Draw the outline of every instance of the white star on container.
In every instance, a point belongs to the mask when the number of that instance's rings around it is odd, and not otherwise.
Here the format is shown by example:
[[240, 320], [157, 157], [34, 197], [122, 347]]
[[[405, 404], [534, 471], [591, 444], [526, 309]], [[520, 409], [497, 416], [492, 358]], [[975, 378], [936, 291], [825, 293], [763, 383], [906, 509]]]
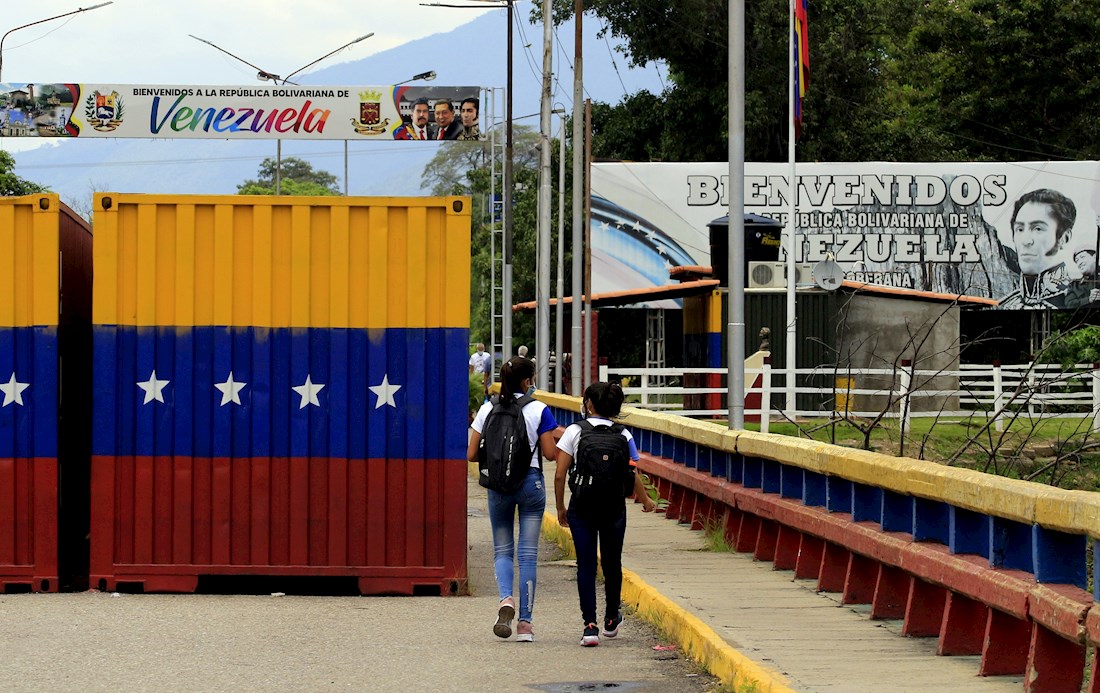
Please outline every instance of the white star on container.
[[214, 387], [223, 393], [220, 405], [221, 407], [231, 402], [238, 405], [242, 404], [239, 395], [240, 391], [248, 384], [244, 382], [235, 382], [233, 378], [233, 374], [230, 370], [227, 380], [221, 383], [215, 383]]
[[0, 391], [4, 392], [3, 408], [13, 403], [24, 407], [24, 404], [21, 393], [29, 387], [29, 383], [22, 383], [18, 382], [13, 371], [10, 379], [7, 384], [0, 384]]
[[149, 380], [143, 382], [140, 381], [136, 383], [145, 393], [143, 405], [147, 404], [155, 400], [164, 403], [163, 394], [163, 388], [171, 382], [167, 380], [158, 380], [154, 369], [151, 373]]
[[303, 409], [308, 405], [320, 406], [317, 395], [325, 385], [312, 383], [309, 375], [307, 373], [307, 377], [303, 385], [291, 388], [301, 396], [301, 400], [299, 409]]
[[403, 386], [399, 385], [393, 385], [388, 382], [388, 374], [384, 374], [383, 382], [377, 386], [369, 386], [369, 390], [377, 395], [377, 399], [375, 409], [381, 408], [384, 404], [396, 408], [396, 404], [394, 398], [394, 394]]

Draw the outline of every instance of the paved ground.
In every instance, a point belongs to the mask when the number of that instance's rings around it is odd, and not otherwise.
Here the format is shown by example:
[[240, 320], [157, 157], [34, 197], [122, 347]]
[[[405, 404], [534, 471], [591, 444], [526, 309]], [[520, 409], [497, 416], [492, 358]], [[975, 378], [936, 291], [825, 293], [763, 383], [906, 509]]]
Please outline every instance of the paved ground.
[[560, 560], [556, 546], [543, 544], [535, 617], [536, 643], [501, 641], [490, 633], [497, 603], [491, 571], [491, 543], [483, 490], [469, 480], [469, 549], [471, 597], [409, 598], [285, 596], [55, 594], [0, 595], [0, 691], [306, 691], [337, 690], [401, 691], [636, 691], [699, 693], [716, 689], [715, 681], [678, 657], [688, 640], [710, 632], [719, 646], [711, 661], [744, 669], [746, 657], [762, 666], [765, 677], [750, 691], [795, 690], [813, 693], [947, 692], [964, 691], [1018, 693], [1023, 687], [1019, 677], [978, 678], [975, 657], [935, 657], [935, 639], [902, 638], [898, 622], [867, 621], [865, 608], [840, 606], [835, 595], [816, 593], [814, 585], [744, 555], [704, 551], [702, 534], [630, 506], [624, 564], [643, 586], [636, 590], [660, 603], [652, 611], [681, 642], [678, 651], [653, 648], [666, 642], [638, 618], [629, 618], [619, 638], [595, 648], [581, 648], [573, 563]]
[[491, 567], [491, 541], [483, 491], [472, 481], [469, 487], [469, 550], [472, 596], [455, 598], [178, 595], [112, 595], [101, 593], [0, 595], [0, 691], [319, 691], [332, 690], [425, 692], [605, 690], [698, 693], [713, 689], [713, 679], [679, 658], [678, 652], [652, 649], [662, 642], [649, 625], [629, 619], [618, 639], [595, 648], [581, 648], [573, 562], [560, 562], [557, 546], [543, 545], [535, 614], [536, 642], [529, 644], [500, 640], [491, 633], [497, 602]]

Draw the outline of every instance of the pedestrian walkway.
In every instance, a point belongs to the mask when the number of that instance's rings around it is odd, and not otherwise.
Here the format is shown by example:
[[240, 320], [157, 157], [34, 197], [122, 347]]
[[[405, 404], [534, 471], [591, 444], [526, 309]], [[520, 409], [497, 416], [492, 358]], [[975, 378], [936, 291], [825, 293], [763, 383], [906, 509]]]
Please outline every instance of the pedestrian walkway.
[[[901, 638], [897, 622], [867, 620], [864, 608], [840, 606], [835, 596], [815, 593], [814, 585], [745, 555], [705, 551], [703, 534], [629, 505], [624, 564], [628, 576], [623, 598], [636, 606], [619, 637], [596, 648], [581, 648], [574, 563], [561, 560], [548, 541], [542, 546], [535, 614], [536, 642], [529, 644], [495, 638], [491, 632], [497, 604], [485, 494], [472, 475], [468, 478], [468, 544], [470, 597], [352, 597], [216, 595], [114, 595], [102, 593], [0, 595], [0, 691], [327, 691], [332, 690], [493, 692], [611, 690], [659, 693], [704, 693], [715, 690], [713, 682], [684, 665], [666, 646], [669, 641], [696, 655], [727, 683], [736, 680], [736, 690], [845, 693], [990, 691], [1018, 693], [1024, 686], [1019, 678], [978, 678], [975, 657], [935, 657], [935, 639]], [[550, 497], [544, 533], [555, 535], [551, 463], [545, 473]], [[661, 624], [667, 638], [639, 622], [639, 615]]]
[[[1021, 677], [979, 677], [977, 657], [937, 657], [935, 638], [902, 638], [900, 621], [869, 621], [869, 606], [840, 605], [838, 594], [817, 593], [815, 580], [794, 580], [793, 571], [775, 571], [770, 562], [755, 562], [750, 554], [706, 551], [704, 533], [665, 519], [663, 515], [642, 513], [640, 504], [628, 507], [628, 526], [622, 562], [633, 584], [624, 588], [624, 598], [639, 604], [677, 638], [682, 649], [695, 650], [712, 671], [729, 684], [733, 671], [743, 671], [738, 684], [756, 683], [756, 691], [793, 690], [808, 693], [954, 692], [959, 691], [1018, 693], [1024, 689]], [[552, 536], [557, 523], [550, 512], [543, 530]], [[552, 480], [553, 463], [545, 473]]]

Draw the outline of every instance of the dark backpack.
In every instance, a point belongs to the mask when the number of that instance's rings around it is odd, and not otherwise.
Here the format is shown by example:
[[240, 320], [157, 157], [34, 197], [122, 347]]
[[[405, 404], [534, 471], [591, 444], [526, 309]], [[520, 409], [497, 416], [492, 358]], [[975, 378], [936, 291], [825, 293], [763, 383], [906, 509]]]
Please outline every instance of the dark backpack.
[[506, 494], [516, 493], [530, 469], [534, 447], [529, 441], [526, 422], [522, 411], [523, 407], [535, 400], [531, 396], [525, 395], [518, 398], [502, 399], [494, 403], [486, 419], [478, 447], [479, 481], [481, 486]]
[[634, 471], [631, 466], [629, 443], [622, 434], [624, 429], [620, 423], [595, 425], [585, 419], [577, 423], [581, 430], [569, 475], [569, 483], [573, 501], [578, 509], [593, 509], [600, 506], [618, 507], [622, 500], [634, 492]]

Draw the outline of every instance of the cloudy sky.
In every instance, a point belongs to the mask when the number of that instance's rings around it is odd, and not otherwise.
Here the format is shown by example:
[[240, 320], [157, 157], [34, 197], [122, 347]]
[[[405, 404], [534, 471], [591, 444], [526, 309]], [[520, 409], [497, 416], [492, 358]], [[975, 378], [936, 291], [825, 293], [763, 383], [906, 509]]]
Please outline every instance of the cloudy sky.
[[[270, 72], [286, 75], [360, 36], [373, 32], [373, 36], [318, 64], [318, 68], [358, 59], [467, 22], [487, 12], [504, 13], [502, 9], [457, 9], [421, 6], [417, 0], [192, 0], [185, 2], [158, 0], [115, 0], [111, 5], [11, 32], [3, 42], [2, 82], [72, 82], [142, 84], [255, 84], [255, 70], [188, 36], [199, 36]], [[5, 2], [0, 15], [0, 32], [95, 4], [95, 0], [40, 0], [28, 2]], [[516, 3], [517, 11], [528, 12], [531, 0], [522, 0]], [[478, 5], [477, 0], [447, 0], [448, 4]]]

